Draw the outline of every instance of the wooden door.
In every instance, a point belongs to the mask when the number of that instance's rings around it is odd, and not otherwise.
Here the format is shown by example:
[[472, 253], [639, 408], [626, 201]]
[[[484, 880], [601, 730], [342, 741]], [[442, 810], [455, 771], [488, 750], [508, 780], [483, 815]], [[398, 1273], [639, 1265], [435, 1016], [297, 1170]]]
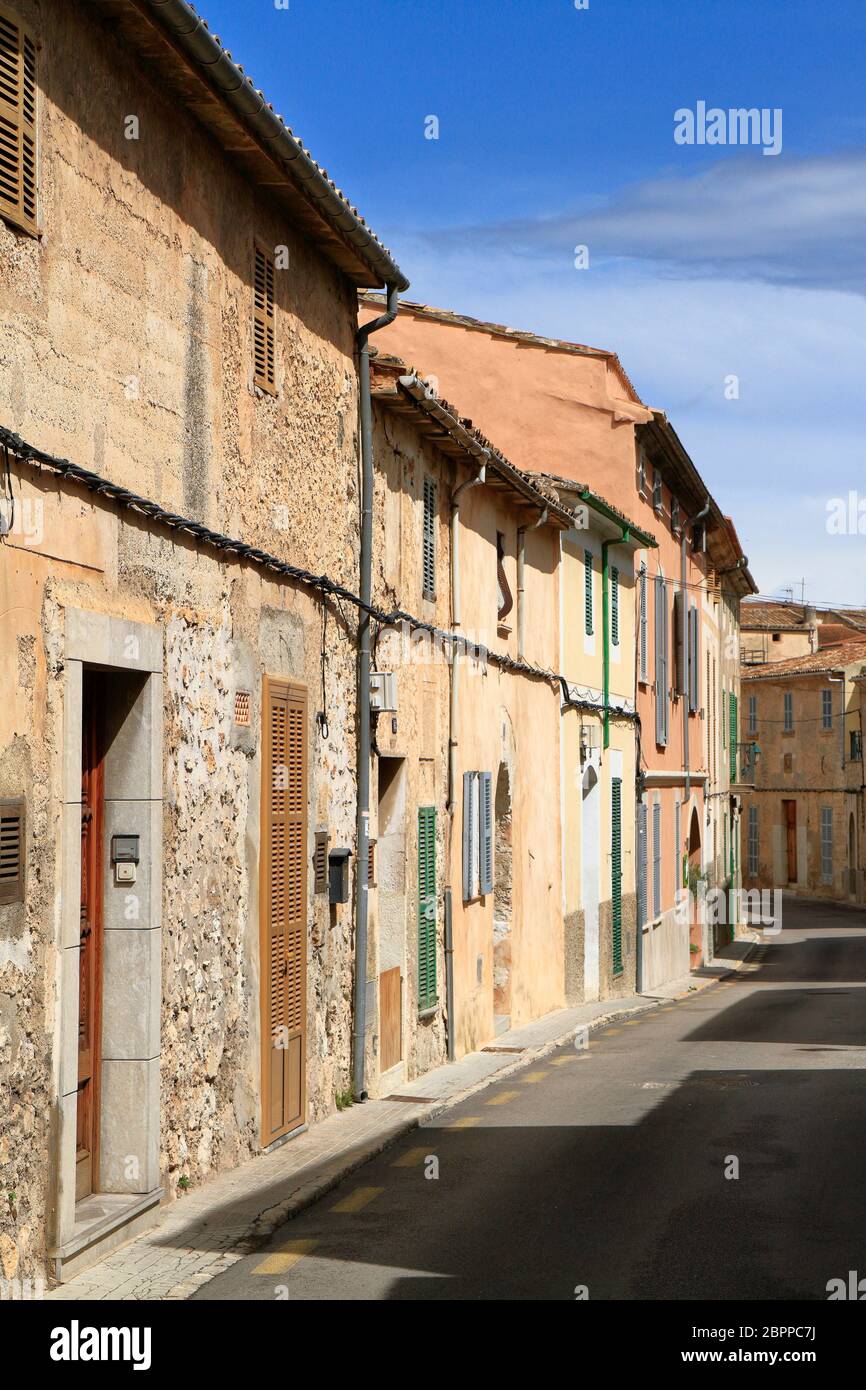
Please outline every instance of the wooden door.
[[382, 972], [379, 977], [380, 1013], [380, 1071], [385, 1072], [402, 1060], [402, 983], [400, 966]]
[[76, 1201], [97, 1190], [98, 1170], [99, 1095], [101, 1038], [102, 940], [103, 894], [102, 861], [104, 774], [100, 736], [100, 706], [92, 679], [85, 674], [82, 731], [81, 875], [77, 1110]]
[[263, 701], [261, 889], [262, 1141], [265, 1146], [306, 1122], [307, 817], [307, 692], [285, 681], [265, 678]]
[[797, 882], [797, 845], [796, 822], [796, 800], [784, 800], [783, 805], [785, 816], [786, 841], [787, 859], [787, 874], [788, 882]]

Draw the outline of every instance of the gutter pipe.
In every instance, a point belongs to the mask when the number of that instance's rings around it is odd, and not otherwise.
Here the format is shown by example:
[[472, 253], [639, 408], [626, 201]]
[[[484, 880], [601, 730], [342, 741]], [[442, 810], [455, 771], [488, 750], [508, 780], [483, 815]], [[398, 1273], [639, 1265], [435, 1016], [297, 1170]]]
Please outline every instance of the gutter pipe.
[[[357, 744], [356, 893], [353, 1026], [353, 1094], [356, 1101], [366, 1100], [365, 1067], [367, 969], [371, 729], [370, 686], [371, 642], [369, 611], [363, 606], [359, 610], [357, 682]], [[399, 286], [389, 285], [386, 312], [361, 327], [356, 335], [359, 357], [359, 391], [362, 475], [361, 480], [360, 596], [362, 605], [370, 605], [372, 600], [372, 553], [374, 474], [370, 372], [368, 338], [397, 318]]]

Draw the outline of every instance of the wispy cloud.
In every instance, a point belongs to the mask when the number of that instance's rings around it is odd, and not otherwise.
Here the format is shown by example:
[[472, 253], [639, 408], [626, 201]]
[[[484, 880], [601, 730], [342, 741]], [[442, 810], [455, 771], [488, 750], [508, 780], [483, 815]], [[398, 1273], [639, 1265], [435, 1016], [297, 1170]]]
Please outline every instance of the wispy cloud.
[[570, 257], [576, 245], [588, 245], [592, 264], [616, 258], [655, 263], [657, 271], [689, 278], [721, 275], [728, 279], [753, 279], [773, 284], [839, 290], [862, 295], [866, 290], [866, 153], [757, 161], [745, 152], [692, 176], [671, 173], [625, 186], [605, 203], [550, 216], [435, 232], [436, 244], [458, 242], [465, 251], [470, 244], [558, 258]]

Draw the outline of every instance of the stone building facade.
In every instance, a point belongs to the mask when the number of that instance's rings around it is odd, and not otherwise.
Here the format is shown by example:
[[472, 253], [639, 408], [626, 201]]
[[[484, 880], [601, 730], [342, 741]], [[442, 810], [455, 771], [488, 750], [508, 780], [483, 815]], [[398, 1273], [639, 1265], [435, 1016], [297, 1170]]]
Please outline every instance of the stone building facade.
[[156, 1202], [327, 1114], [350, 1084], [352, 956], [351, 859], [347, 890], [333, 903], [317, 852], [354, 844], [356, 609], [315, 582], [322, 574], [356, 592], [359, 536], [356, 317], [357, 286], [406, 282], [368, 228], [271, 112], [186, 5], [0, 3], [19, 106], [38, 134], [36, 165], [19, 166], [35, 181], [35, 217], [0, 204], [0, 450], [7, 473], [0, 569], [0, 798], [9, 869], [0, 899], [0, 1148], [5, 1189], [17, 1195], [0, 1213], [0, 1259], [6, 1279], [79, 1269], [151, 1217]]

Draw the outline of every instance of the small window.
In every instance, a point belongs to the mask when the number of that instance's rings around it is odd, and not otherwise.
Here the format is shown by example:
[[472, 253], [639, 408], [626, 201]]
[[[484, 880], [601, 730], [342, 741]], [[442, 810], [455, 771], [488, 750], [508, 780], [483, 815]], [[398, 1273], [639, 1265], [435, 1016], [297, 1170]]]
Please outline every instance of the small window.
[[423, 486], [423, 509], [422, 568], [423, 598], [429, 600], [435, 600], [436, 594], [435, 551], [436, 484], [433, 478], [425, 476]]
[[36, 46], [15, 20], [0, 11], [0, 217], [31, 234], [37, 235], [37, 199]]
[[254, 383], [269, 394], [276, 394], [275, 353], [275, 270], [274, 261], [258, 244], [255, 248], [254, 283], [254, 319], [253, 326], [254, 344]]
[[751, 694], [748, 698], [748, 732], [754, 734], [757, 730], [757, 697]]
[[25, 856], [25, 804], [23, 799], [0, 800], [0, 905], [24, 902]]
[[672, 531], [678, 534], [681, 529], [681, 518], [680, 505], [678, 499], [672, 497], [671, 504], [671, 527]]
[[326, 829], [316, 830], [315, 837], [314, 862], [314, 894], [327, 894], [329, 890], [328, 873], [328, 856], [329, 834]]
[[503, 533], [497, 531], [497, 572], [498, 602], [497, 617], [501, 624], [513, 608], [513, 598], [505, 572], [504, 562], [505, 558], [505, 537]]
[[585, 589], [585, 633], [590, 637], [593, 633], [593, 557], [591, 551], [585, 549], [584, 555]]
[[831, 730], [833, 721], [832, 716], [832, 689], [822, 689], [821, 694], [821, 724], [822, 730]]
[[234, 724], [244, 727], [249, 727], [251, 723], [251, 692], [247, 691], [239, 690], [235, 692], [234, 703]]
[[643, 448], [639, 448], [638, 452], [637, 475], [637, 485], [639, 494], [642, 495], [645, 493], [647, 478], [647, 469], [646, 456]]
[[784, 694], [784, 718], [783, 731], [787, 733], [793, 732], [794, 728], [793, 703], [793, 692], [787, 690]]
[[614, 646], [619, 646], [619, 575], [618, 568], [612, 567], [610, 572], [611, 626], [611, 641]]
[[862, 761], [862, 733], [858, 730], [850, 730], [850, 761]]
[[661, 471], [657, 468], [653, 468], [653, 506], [657, 513], [661, 513], [663, 509], [663, 493]]
[[772, 633], [772, 642], [779, 642], [781, 639], [781, 633]]

